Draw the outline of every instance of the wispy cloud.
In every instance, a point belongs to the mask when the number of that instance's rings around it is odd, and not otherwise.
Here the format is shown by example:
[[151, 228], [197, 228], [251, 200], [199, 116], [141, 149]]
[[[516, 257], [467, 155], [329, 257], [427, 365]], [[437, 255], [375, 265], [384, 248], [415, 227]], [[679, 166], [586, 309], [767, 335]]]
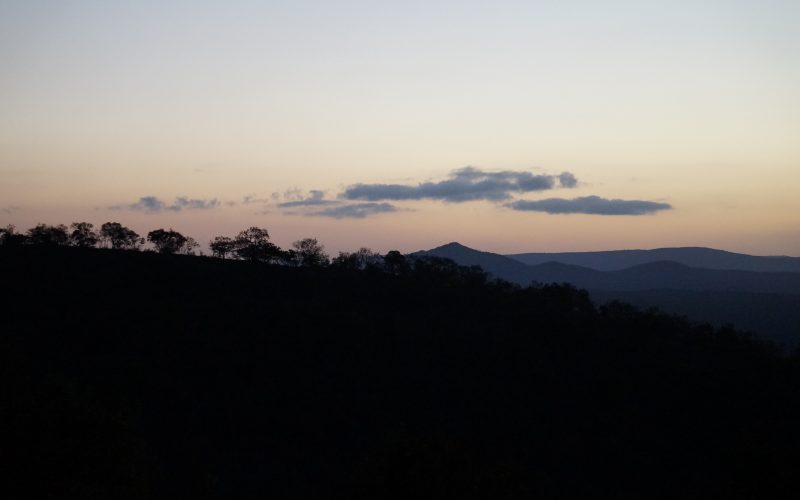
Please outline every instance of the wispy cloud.
[[20, 207], [16, 206], [8, 206], [0, 208], [0, 213], [7, 215], [11, 215], [16, 212], [20, 210]]
[[168, 204], [154, 196], [146, 196], [140, 198], [137, 202], [125, 205], [117, 205], [110, 207], [113, 210], [124, 210], [139, 211], [149, 213], [155, 213], [167, 211], [179, 212], [183, 210], [206, 210], [218, 207], [220, 203], [216, 198], [212, 199], [194, 199], [186, 197], [177, 197], [172, 204]]
[[246, 205], [260, 203], [268, 203], [272, 201], [270, 198], [259, 197], [258, 195], [254, 194], [243, 196], [241, 204]]
[[384, 213], [398, 212], [398, 208], [388, 203], [355, 203], [335, 206], [321, 210], [307, 212], [303, 215], [310, 216], [316, 216], [329, 217], [338, 219], [347, 218], [352, 218], [361, 219], [373, 215]]
[[332, 200], [328, 200], [324, 199], [325, 192], [321, 190], [310, 190], [308, 196], [294, 199], [290, 201], [279, 203], [276, 205], [280, 208], [289, 208], [306, 207], [328, 205], [335, 204], [336, 202]]
[[274, 204], [286, 215], [300, 215], [310, 217], [326, 217], [338, 219], [362, 219], [374, 215], [399, 211], [396, 207], [388, 203], [352, 203], [340, 200], [325, 199], [325, 190], [309, 190], [306, 195], [296, 187], [279, 195], [284, 201]]
[[165, 210], [166, 206], [164, 202], [153, 196], [146, 196], [140, 198], [136, 203], [125, 205], [119, 205], [111, 208], [122, 210], [120, 209], [126, 209], [135, 211], [158, 212]]
[[646, 215], [673, 208], [670, 204], [657, 202], [637, 200], [608, 199], [595, 196], [588, 196], [571, 199], [553, 198], [535, 201], [518, 200], [507, 205], [512, 209], [520, 211], [535, 211], [553, 214], [577, 214], [610, 215]]
[[221, 203], [216, 199], [212, 199], [208, 200], [204, 199], [192, 199], [185, 197], [178, 197], [173, 204], [167, 209], [179, 211], [184, 209], [191, 210], [204, 210], [218, 207]]
[[485, 200], [498, 202], [508, 200], [512, 193], [521, 193], [550, 190], [558, 187], [571, 188], [577, 185], [577, 178], [567, 171], [559, 175], [534, 174], [526, 171], [512, 171], [488, 172], [472, 167], [467, 167], [453, 171], [446, 180], [437, 182], [428, 182], [415, 185], [387, 184], [356, 184], [347, 187], [340, 197], [350, 200], [378, 201], [383, 200], [416, 200], [429, 199], [450, 202], [462, 202], [480, 200]]

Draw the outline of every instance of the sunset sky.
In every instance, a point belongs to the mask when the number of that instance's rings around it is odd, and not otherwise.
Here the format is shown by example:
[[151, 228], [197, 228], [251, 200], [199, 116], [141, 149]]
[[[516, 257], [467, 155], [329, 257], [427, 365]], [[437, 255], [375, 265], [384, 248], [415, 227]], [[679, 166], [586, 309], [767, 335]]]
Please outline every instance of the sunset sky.
[[142, 233], [169, 226], [204, 243], [214, 235], [231, 235], [251, 225], [268, 228], [276, 244], [286, 247], [301, 237], [316, 236], [332, 253], [367, 246], [379, 251], [413, 251], [453, 241], [499, 253], [705, 246], [750, 253], [800, 255], [800, 4], [797, 0], [617, 1], [244, 1], [0, 0], [0, 224], [26, 229], [34, 224], [119, 221]]

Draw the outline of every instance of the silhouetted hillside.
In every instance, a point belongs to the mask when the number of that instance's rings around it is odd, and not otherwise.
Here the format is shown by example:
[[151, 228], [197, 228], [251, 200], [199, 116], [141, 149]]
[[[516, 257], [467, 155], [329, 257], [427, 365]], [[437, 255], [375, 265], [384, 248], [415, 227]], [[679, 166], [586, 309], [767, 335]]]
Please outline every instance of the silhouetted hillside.
[[691, 325], [677, 318], [642, 312], [620, 303], [596, 308], [584, 292], [560, 285], [526, 289], [487, 281], [482, 272], [427, 257], [390, 270], [283, 266], [212, 258], [125, 251], [26, 246], [0, 250], [4, 310], [0, 320], [0, 437], [3, 498], [493, 498], [721, 498], [793, 498], [800, 457], [800, 376], [797, 360], [735, 332]]
[[654, 308], [685, 316], [694, 321], [708, 322], [717, 326], [734, 325], [740, 329], [751, 331], [759, 336], [793, 348], [800, 346], [800, 294], [781, 294], [713, 291], [661, 290], [648, 290], [631, 292], [594, 290], [590, 293], [593, 300], [600, 305], [612, 300], [620, 300], [644, 309]]
[[452, 243], [418, 254], [448, 257], [463, 265], [479, 265], [492, 276], [524, 285], [534, 282], [545, 283], [568, 283], [589, 290], [593, 298], [601, 303], [606, 300], [621, 299], [645, 307], [657, 307], [667, 312], [686, 315], [695, 320], [710, 322], [719, 325], [730, 324], [756, 332], [765, 338], [790, 345], [800, 344], [800, 317], [796, 306], [800, 300], [800, 273], [742, 271], [694, 268], [675, 262], [652, 262], [617, 271], [604, 271], [558, 262], [526, 266], [508, 257], [471, 249], [459, 244]]
[[586, 267], [602, 271], [614, 271], [661, 261], [671, 261], [691, 267], [724, 270], [735, 270], [761, 272], [800, 272], [800, 258], [783, 256], [755, 256], [701, 247], [686, 247], [682, 248], [664, 248], [648, 250], [628, 250], [585, 252], [533, 253], [514, 254], [506, 256], [528, 265], [535, 265], [550, 262], [555, 262]]

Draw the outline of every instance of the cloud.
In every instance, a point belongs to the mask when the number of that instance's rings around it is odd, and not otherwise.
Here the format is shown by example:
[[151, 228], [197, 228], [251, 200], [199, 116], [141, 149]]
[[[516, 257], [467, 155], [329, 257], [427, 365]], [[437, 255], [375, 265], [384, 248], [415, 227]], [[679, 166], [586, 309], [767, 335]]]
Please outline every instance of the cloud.
[[165, 210], [166, 206], [164, 202], [153, 196], [146, 196], [140, 198], [138, 202], [125, 206], [118, 206], [117, 209], [122, 209], [126, 208], [130, 210], [150, 212], [159, 212]]
[[325, 191], [319, 190], [309, 190], [305, 197], [300, 190], [294, 189], [285, 192], [282, 197], [285, 201], [276, 204], [277, 208], [282, 209], [284, 214], [295, 215], [327, 217], [339, 219], [348, 218], [362, 219], [372, 215], [399, 211], [396, 207], [388, 203], [349, 203], [338, 200], [325, 199]]
[[294, 208], [301, 207], [318, 206], [335, 204], [336, 202], [332, 200], [324, 200], [324, 191], [318, 190], [310, 190], [308, 196], [277, 204], [278, 208]]
[[6, 215], [11, 215], [21, 209], [17, 206], [7, 206], [5, 207], [0, 208], [0, 213], [2, 213]]
[[637, 200], [607, 199], [596, 196], [587, 196], [572, 199], [554, 198], [535, 201], [520, 200], [509, 204], [510, 208], [520, 211], [532, 211], [545, 212], [551, 214], [583, 214], [606, 215], [644, 215], [674, 208], [670, 204], [656, 202]]
[[559, 175], [537, 175], [524, 171], [485, 172], [472, 166], [453, 171], [446, 180], [438, 182], [428, 182], [415, 185], [385, 184], [356, 184], [347, 187], [340, 197], [350, 200], [378, 201], [383, 200], [415, 200], [430, 199], [451, 202], [462, 202], [479, 200], [502, 201], [509, 199], [512, 193], [519, 193], [550, 190], [559, 187], [571, 188], [577, 186], [577, 180], [573, 174], [566, 172]]
[[273, 198], [278, 199], [282, 197], [285, 200], [299, 200], [303, 198], [303, 194], [302, 190], [296, 187], [294, 187], [284, 191], [282, 195], [279, 193], [273, 193]]
[[252, 195], [247, 195], [242, 198], [242, 204], [247, 205], [255, 203], [266, 203], [270, 201], [269, 199], [265, 198], [261, 198], [254, 194], [250, 194]]
[[559, 182], [562, 187], [573, 188], [577, 186], [578, 182], [576, 177], [572, 174], [568, 172], [564, 172], [559, 175]]
[[171, 211], [178, 212], [184, 210], [205, 210], [219, 207], [220, 203], [216, 198], [212, 199], [193, 199], [186, 197], [177, 197], [172, 205], [168, 205], [163, 201], [153, 196], [146, 196], [140, 198], [136, 203], [125, 205], [118, 205], [110, 207], [113, 210], [125, 210], [140, 211], [150, 213], [156, 213], [166, 211]]
[[399, 211], [396, 207], [388, 203], [357, 203], [331, 207], [323, 210], [308, 212], [303, 215], [329, 217], [338, 219], [345, 218], [356, 218], [360, 219], [369, 216], [384, 213], [389, 213]]
[[183, 209], [192, 210], [204, 210], [218, 207], [220, 204], [217, 199], [206, 200], [202, 199], [190, 199], [186, 197], [178, 197], [173, 205], [167, 209], [178, 211]]

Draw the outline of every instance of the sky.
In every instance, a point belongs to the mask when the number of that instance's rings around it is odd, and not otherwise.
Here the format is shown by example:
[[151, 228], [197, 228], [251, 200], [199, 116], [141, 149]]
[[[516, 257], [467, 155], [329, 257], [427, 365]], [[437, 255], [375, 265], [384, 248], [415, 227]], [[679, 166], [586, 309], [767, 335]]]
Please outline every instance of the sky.
[[705, 246], [762, 255], [800, 255], [800, 3], [795, 0], [619, 1], [305, 1], [0, 0], [0, 226], [119, 221], [141, 233], [169, 226], [204, 243], [215, 235], [232, 235], [249, 226], [267, 227], [274, 242], [285, 248], [299, 238], [317, 237], [333, 254], [366, 246], [378, 251], [427, 249], [453, 241], [492, 252], [576, 251], [683, 246]]

